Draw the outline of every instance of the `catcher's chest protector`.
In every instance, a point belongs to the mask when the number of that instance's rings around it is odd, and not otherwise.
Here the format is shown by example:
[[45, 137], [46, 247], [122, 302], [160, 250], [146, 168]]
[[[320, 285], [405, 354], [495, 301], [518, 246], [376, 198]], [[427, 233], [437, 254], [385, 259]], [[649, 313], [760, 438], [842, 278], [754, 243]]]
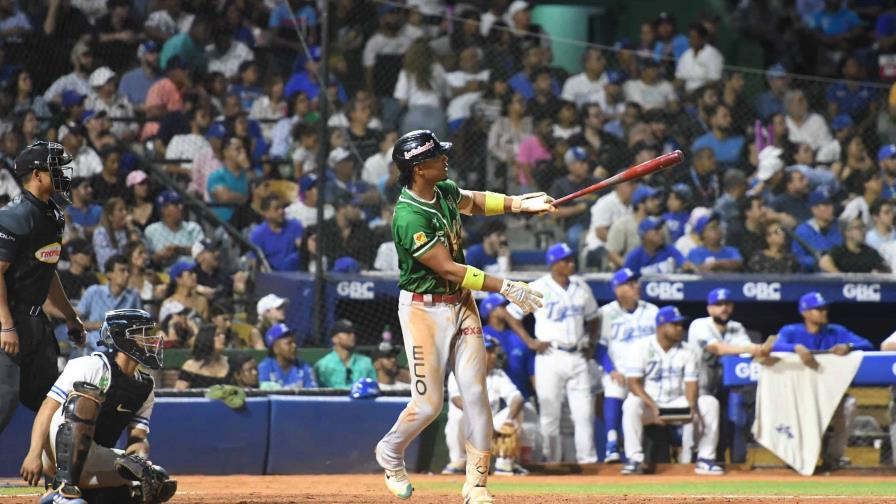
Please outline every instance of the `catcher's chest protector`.
[[125, 375], [120, 369], [113, 359], [109, 359], [112, 374], [104, 403], [97, 422], [97, 428], [95, 434], [95, 440], [98, 445], [110, 448], [114, 448], [122, 432], [131, 422], [153, 390], [154, 385], [151, 377], [143, 373], [139, 373], [140, 379]]

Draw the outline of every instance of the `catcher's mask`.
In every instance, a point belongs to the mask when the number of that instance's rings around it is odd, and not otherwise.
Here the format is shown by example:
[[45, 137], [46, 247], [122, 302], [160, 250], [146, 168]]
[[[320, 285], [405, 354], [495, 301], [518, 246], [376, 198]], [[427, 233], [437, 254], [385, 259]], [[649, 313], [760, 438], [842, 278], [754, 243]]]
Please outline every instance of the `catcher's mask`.
[[101, 343], [127, 355], [137, 361], [145, 367], [156, 370], [162, 367], [163, 358], [162, 345], [164, 337], [158, 330], [155, 321], [149, 313], [143, 310], [133, 309], [107, 311], [101, 331]]
[[72, 166], [68, 166], [73, 160], [72, 156], [66, 153], [62, 145], [58, 143], [40, 140], [33, 143], [23, 150], [15, 160], [14, 173], [20, 179], [29, 174], [34, 170], [45, 171], [50, 173], [54, 191], [62, 196], [66, 203], [71, 203], [70, 195]]

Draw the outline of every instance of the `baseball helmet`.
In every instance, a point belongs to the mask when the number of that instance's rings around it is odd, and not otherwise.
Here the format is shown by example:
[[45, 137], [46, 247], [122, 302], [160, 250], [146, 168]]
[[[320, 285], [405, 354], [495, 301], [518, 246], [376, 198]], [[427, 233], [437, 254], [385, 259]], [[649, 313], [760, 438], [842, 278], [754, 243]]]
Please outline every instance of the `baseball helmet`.
[[72, 167], [68, 166], [73, 160], [72, 156], [66, 153], [62, 145], [58, 143], [40, 140], [33, 143], [24, 149], [16, 158], [13, 171], [18, 180], [35, 170], [48, 171], [52, 179], [54, 191], [62, 195], [66, 202], [70, 203], [71, 174]]
[[378, 397], [381, 393], [378, 384], [374, 379], [367, 377], [360, 379], [353, 384], [350, 393], [350, 397], [354, 399], [365, 399]]
[[156, 322], [148, 312], [136, 308], [107, 311], [101, 331], [101, 343], [107, 347], [112, 348], [127, 355], [146, 367], [155, 370], [162, 368], [162, 345], [164, 337], [157, 332]]
[[416, 130], [407, 133], [401, 136], [394, 145], [392, 155], [393, 160], [401, 171], [405, 171], [417, 164], [423, 161], [434, 158], [450, 150], [452, 146], [452, 142], [440, 142], [434, 133], [429, 130]]

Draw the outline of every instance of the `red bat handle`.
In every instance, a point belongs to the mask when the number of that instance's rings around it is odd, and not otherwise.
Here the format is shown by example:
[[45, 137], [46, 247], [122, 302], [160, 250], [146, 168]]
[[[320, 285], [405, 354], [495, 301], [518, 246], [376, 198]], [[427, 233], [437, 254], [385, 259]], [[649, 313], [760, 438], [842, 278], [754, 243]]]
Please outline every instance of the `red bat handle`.
[[573, 193], [553, 201], [552, 205], [556, 207], [576, 198], [625, 182], [640, 178], [650, 174], [676, 165], [682, 162], [684, 158], [682, 150], [676, 150], [627, 169], [609, 178]]

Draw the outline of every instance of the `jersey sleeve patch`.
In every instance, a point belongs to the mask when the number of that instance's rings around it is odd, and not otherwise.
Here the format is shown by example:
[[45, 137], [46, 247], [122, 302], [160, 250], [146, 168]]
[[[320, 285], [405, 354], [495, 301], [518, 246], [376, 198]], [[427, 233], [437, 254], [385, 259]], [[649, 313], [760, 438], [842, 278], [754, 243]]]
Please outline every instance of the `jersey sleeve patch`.
[[415, 247], [418, 247], [426, 244], [427, 240], [426, 234], [425, 233], [421, 231], [414, 234], [413, 238]]

